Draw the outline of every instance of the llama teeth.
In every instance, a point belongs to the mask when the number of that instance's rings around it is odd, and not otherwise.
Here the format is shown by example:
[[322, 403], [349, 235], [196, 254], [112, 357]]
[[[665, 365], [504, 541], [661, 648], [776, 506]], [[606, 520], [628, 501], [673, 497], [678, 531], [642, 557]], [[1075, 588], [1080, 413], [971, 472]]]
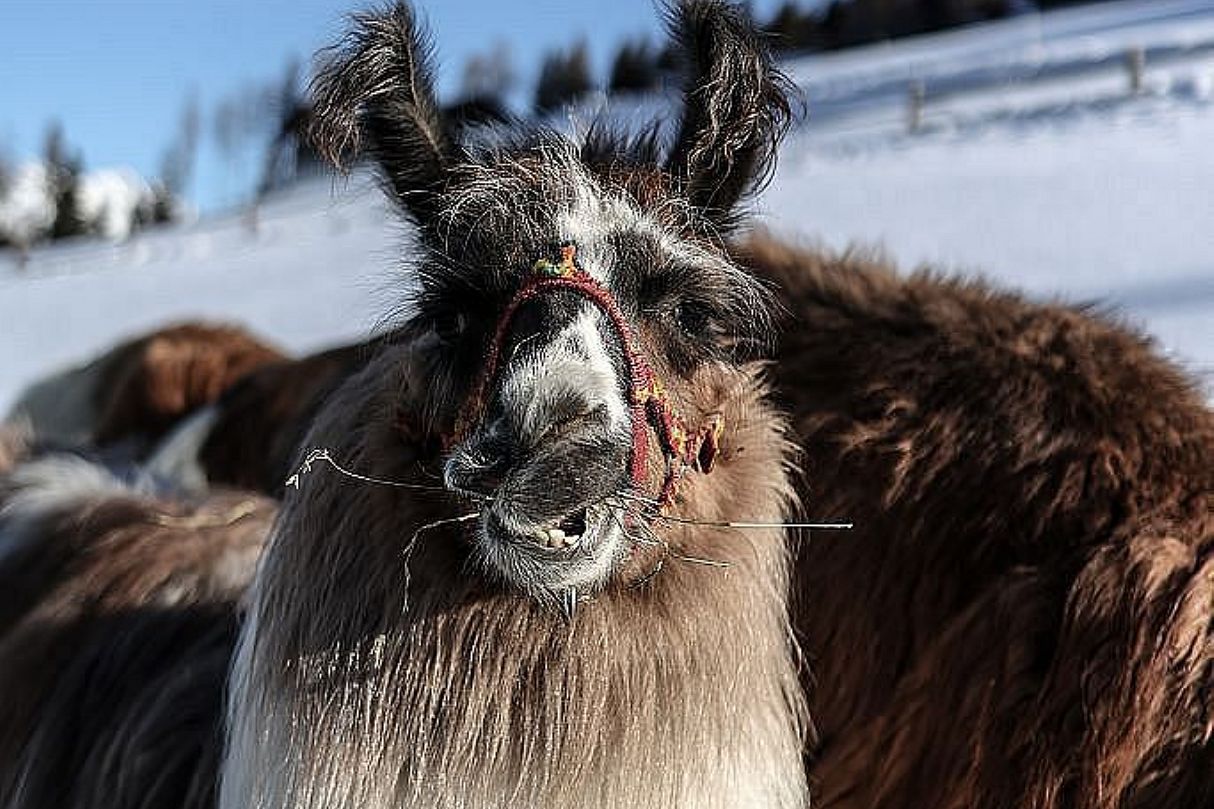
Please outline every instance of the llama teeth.
[[566, 541], [566, 536], [562, 529], [556, 528], [536, 528], [529, 531], [527, 536], [539, 546], [558, 549], [565, 547]]
[[581, 543], [582, 535], [578, 534], [566, 534], [563, 529], [554, 527], [532, 529], [525, 535], [539, 546], [559, 550], [565, 550], [577, 547]]

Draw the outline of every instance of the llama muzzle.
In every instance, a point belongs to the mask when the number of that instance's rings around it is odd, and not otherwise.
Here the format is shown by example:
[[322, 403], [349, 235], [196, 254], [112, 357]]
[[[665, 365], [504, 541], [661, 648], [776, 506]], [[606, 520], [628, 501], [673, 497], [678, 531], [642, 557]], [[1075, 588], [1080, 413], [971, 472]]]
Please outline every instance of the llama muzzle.
[[622, 349], [627, 373], [627, 401], [631, 439], [627, 473], [635, 494], [646, 495], [649, 442], [648, 433], [652, 428], [665, 457], [666, 473], [656, 497], [660, 509], [670, 504], [682, 475], [690, 468], [705, 474], [713, 469], [725, 425], [721, 414], [710, 414], [699, 428], [693, 430], [675, 409], [662, 382], [640, 349], [634, 330], [610, 290], [578, 265], [576, 243], [564, 243], [559, 247], [557, 259], [541, 258], [534, 264], [531, 272], [504, 310], [496, 326], [485, 364], [472, 393], [458, 417], [452, 443], [465, 439], [485, 417], [489, 392], [496, 381], [508, 333], [521, 307], [545, 295], [568, 291], [591, 303], [605, 316]]

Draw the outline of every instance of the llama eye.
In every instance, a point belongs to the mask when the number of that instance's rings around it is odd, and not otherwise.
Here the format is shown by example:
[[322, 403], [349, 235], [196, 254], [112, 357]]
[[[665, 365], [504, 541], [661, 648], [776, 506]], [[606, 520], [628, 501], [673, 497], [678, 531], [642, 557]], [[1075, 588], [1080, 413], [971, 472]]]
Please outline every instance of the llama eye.
[[712, 317], [711, 312], [702, 304], [692, 301], [681, 301], [676, 308], [674, 314], [675, 320], [679, 328], [686, 334], [690, 336], [703, 336], [710, 325]]
[[458, 339], [466, 328], [467, 320], [463, 313], [457, 312], [440, 314], [433, 321], [432, 328], [439, 339], [446, 343], [451, 343]]

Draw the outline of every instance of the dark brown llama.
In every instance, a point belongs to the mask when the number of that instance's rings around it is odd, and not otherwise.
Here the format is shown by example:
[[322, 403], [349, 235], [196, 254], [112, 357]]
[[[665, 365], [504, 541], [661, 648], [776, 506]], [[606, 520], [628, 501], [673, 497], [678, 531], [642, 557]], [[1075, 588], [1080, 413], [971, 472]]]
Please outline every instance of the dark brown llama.
[[188, 414], [160, 443], [150, 446], [141, 461], [150, 475], [173, 481], [184, 491], [201, 493], [214, 486], [238, 487], [281, 497], [288, 477], [301, 460], [300, 447], [309, 427], [328, 397], [346, 380], [370, 361], [389, 336], [331, 349], [297, 359], [283, 359], [258, 368], [236, 380], [211, 403]]
[[760, 234], [741, 248], [742, 262], [776, 283], [794, 320], [785, 326], [775, 364], [777, 382], [803, 449], [799, 492], [816, 516], [854, 518], [852, 533], [796, 537], [793, 620], [814, 676], [804, 678], [822, 744], [812, 764], [823, 807], [1019, 807], [1039, 809], [1174, 809], [1214, 805], [1214, 416], [1193, 383], [1130, 330], [1090, 311], [1032, 303], [974, 282], [951, 281], [924, 272], [902, 278], [879, 261], [800, 250]]
[[92, 451], [109, 461], [141, 462], [153, 473], [174, 480], [190, 489], [205, 489], [206, 485], [233, 486], [280, 496], [305, 432], [327, 396], [373, 356], [390, 335], [297, 358], [288, 358], [246, 330], [196, 321], [169, 326], [124, 342], [82, 366], [41, 379], [24, 391], [6, 421], [14, 434], [25, 433], [37, 447]]
[[[719, 237], [733, 224], [735, 204], [765, 175], [789, 113], [779, 73], [739, 13], [720, 3], [682, 3], [674, 16], [689, 68], [685, 113], [670, 155], [659, 162], [651, 138], [632, 145], [595, 135], [582, 144], [539, 130], [477, 151], [450, 140], [440, 123], [410, 9], [363, 16], [319, 86], [317, 112], [325, 142], [339, 152], [366, 150], [377, 160], [393, 198], [417, 226], [419, 293], [410, 318], [367, 366], [327, 399], [307, 439], [365, 479], [352, 479], [317, 463], [290, 488], [247, 600], [249, 612], [234, 663], [220, 806], [804, 807], [804, 711], [787, 619], [788, 557], [780, 529], [736, 530], [686, 521], [781, 520], [790, 496], [783, 422], [770, 406], [758, 356], [766, 303], [763, 287], [730, 260]], [[60, 742], [66, 759], [27, 760], [2, 783], [15, 806], [61, 805], [28, 785], [57, 783], [75, 795], [102, 796], [156, 779], [155, 803], [199, 798], [209, 771], [198, 740], [215, 727], [199, 720], [179, 766], [154, 773], [140, 767], [144, 745], [75, 728], [66, 718], [113, 680], [95, 680], [89, 665], [50, 699], [36, 694], [4, 732], [13, 750], [35, 737]], [[41, 537], [63, 524], [83, 529], [71, 547], [94, 547], [88, 514], [106, 514], [109, 499], [61, 474], [22, 487], [28, 507], [7, 529], [13, 537]], [[109, 629], [122, 644], [104, 663], [132, 693], [147, 694], [137, 655], [160, 627], [141, 622]], [[240, 576], [215, 600], [217, 633], [229, 622]], [[168, 506], [140, 501], [134, 520], [151, 532]], [[233, 527], [207, 503], [202, 520], [229, 543]], [[27, 677], [16, 649], [0, 657], [0, 671]], [[171, 603], [174, 616], [208, 598], [189, 591]], [[68, 592], [83, 587], [70, 563], [59, 582]], [[103, 761], [104, 767], [71, 769], [65, 762]], [[192, 647], [179, 654], [180, 670], [190, 671]], [[168, 571], [194, 570], [194, 556]]]
[[212, 485], [234, 486], [281, 496], [285, 482], [299, 460], [300, 446], [312, 421], [330, 395], [348, 378], [367, 364], [384, 343], [379, 338], [360, 343], [337, 347], [298, 359], [286, 360], [260, 368], [237, 381], [215, 404], [213, 417], [200, 417], [198, 427], [204, 434], [198, 437], [195, 463], [201, 476]]
[[142, 455], [184, 417], [213, 402], [239, 379], [261, 366], [286, 359], [282, 353], [241, 328], [198, 322], [169, 326], [124, 342], [87, 364], [45, 378], [24, 391], [5, 421], [25, 426], [39, 442], [60, 446], [124, 444], [131, 455]]

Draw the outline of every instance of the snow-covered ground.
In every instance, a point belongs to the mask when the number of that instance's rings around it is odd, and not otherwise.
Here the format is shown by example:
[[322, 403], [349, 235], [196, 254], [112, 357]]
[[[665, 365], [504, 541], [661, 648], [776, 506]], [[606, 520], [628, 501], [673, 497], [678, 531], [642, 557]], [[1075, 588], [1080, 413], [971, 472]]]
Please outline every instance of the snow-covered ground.
[[[800, 60], [790, 68], [809, 99], [809, 116], [786, 144], [783, 162], [760, 207], [772, 228], [840, 248], [858, 244], [880, 247], [906, 267], [929, 263], [1024, 289], [1037, 296], [1102, 302], [1152, 333], [1164, 348], [1214, 388], [1214, 3], [1209, 0], [1158, 0], [1077, 9]], [[1131, 95], [1126, 59], [1130, 46], [1147, 54], [1142, 93]], [[922, 82], [926, 100], [918, 130], [908, 131], [910, 82]]]
[[[760, 219], [778, 231], [839, 247], [857, 243], [880, 247], [908, 268], [927, 261], [1046, 297], [1104, 301], [1155, 335], [1162, 346], [1214, 386], [1214, 1], [1154, 0], [1068, 10], [842, 53], [803, 58], [787, 66], [810, 101], [810, 117], [791, 134], [774, 182], [759, 203]], [[237, 213], [166, 231], [144, 233], [117, 247], [86, 243], [36, 250], [21, 273], [0, 254], [0, 412], [6, 408], [22, 385], [58, 366], [85, 358], [114, 340], [176, 319], [202, 317], [243, 323], [298, 352], [365, 335], [398, 309], [402, 282], [398, 270], [404, 234], [375, 192], [360, 182], [332, 193], [328, 183], [316, 183], [264, 206], [255, 225]], [[1130, 96], [1124, 55], [1129, 47], [1142, 48], [1148, 62], [1142, 94]], [[926, 104], [918, 131], [908, 133], [906, 103], [911, 81], [923, 82]]]

